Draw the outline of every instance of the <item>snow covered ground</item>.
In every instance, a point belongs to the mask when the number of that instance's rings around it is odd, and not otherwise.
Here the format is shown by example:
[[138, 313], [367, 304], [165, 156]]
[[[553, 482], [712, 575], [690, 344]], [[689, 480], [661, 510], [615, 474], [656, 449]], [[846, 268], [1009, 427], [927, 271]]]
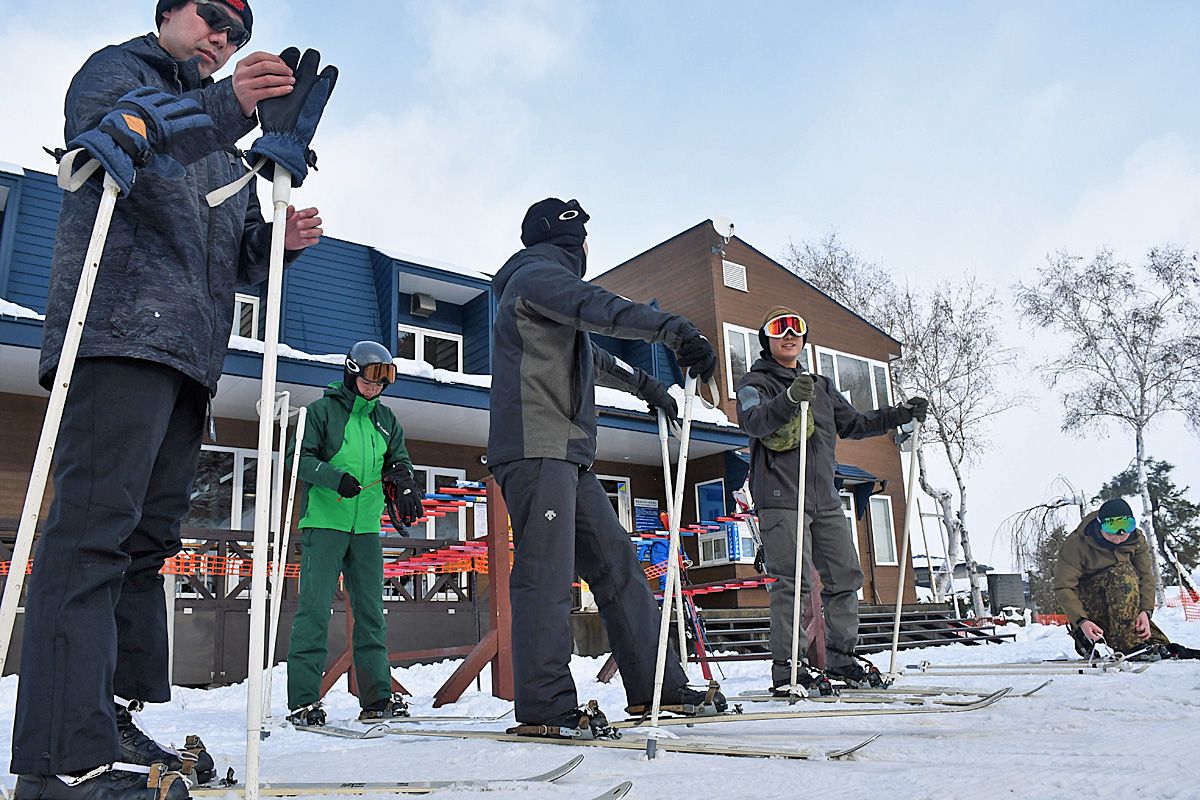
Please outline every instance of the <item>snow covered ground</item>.
[[[1029, 699], [1007, 699], [981, 711], [933, 715], [736, 723], [668, 729], [682, 738], [760, 743], [825, 750], [883, 732], [882, 738], [848, 760], [807, 762], [665, 754], [650, 762], [640, 752], [395, 736], [373, 741], [345, 741], [277, 727], [263, 745], [263, 780], [314, 781], [365, 781], [513, 777], [542, 771], [579, 753], [586, 757], [580, 768], [556, 785], [527, 785], [486, 794], [491, 798], [583, 800], [627, 778], [635, 783], [630, 798], [890, 798], [1040, 798], [1199, 798], [1200, 662], [1161, 662], [1140, 675], [1055, 676], [1053, 684]], [[172, 703], [147, 709], [142, 718], [158, 740], [180, 742], [191, 732], [202, 734], [222, 773], [227, 765], [243, 775], [245, 687], [241, 685], [208, 691], [177, 689]], [[1035, 626], [1019, 629], [1016, 643], [970, 647], [962, 645], [901, 652], [901, 665], [924, 659], [940, 663], [1026, 661], [1071, 655], [1069, 639], [1062, 628]], [[511, 706], [473, 689], [456, 705], [433, 711], [429, 699], [458, 662], [395, 670], [395, 675], [414, 695], [414, 713], [494, 715]], [[600, 659], [577, 658], [572, 665], [582, 699], [595, 698], [617, 718], [624, 700], [618, 680], [607, 686], [594, 682]], [[912, 677], [911, 685], [952, 684], [990, 690], [1004, 686], [1030, 689], [1043, 679], [1033, 675]], [[728, 695], [765, 686], [764, 662], [726, 664], [723, 686]], [[1171, 638], [1193, 647], [1200, 646], [1200, 623], [1184, 621], [1181, 609], [1163, 609], [1155, 618]], [[0, 741], [9, 748], [16, 677], [0, 681]], [[358, 705], [341, 684], [327, 699], [331, 720], [354, 718]], [[285, 671], [281, 665], [274, 675], [273, 697], [276, 714], [285, 713]], [[437, 793], [437, 797], [460, 798], [472, 793], [460, 790]], [[887, 654], [874, 659], [886, 670]]]

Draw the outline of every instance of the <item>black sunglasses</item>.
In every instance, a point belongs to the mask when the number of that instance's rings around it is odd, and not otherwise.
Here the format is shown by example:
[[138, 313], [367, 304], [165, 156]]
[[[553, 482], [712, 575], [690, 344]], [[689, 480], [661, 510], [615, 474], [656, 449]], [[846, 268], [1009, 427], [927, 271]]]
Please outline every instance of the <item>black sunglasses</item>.
[[227, 41], [239, 50], [250, 40], [250, 33], [240, 24], [234, 21], [223, 11], [215, 7], [214, 0], [194, 0], [197, 15], [208, 25], [211, 30], [217, 33], [225, 32], [227, 36]]

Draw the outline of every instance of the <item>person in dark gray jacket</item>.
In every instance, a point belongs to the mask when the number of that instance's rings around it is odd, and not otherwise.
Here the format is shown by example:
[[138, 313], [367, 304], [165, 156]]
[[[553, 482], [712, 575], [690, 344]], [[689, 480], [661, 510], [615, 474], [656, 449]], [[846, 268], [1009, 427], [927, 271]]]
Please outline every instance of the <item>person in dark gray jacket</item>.
[[[763, 352], [737, 385], [737, 413], [740, 426], [751, 438], [750, 494], [757, 508], [767, 573], [777, 580], [769, 586], [771, 619], [772, 689], [786, 694], [790, 679], [798, 502], [799, 446], [807, 441], [805, 492], [802, 603], [812, 590], [811, 569], [814, 564], [822, 580], [822, 598], [826, 630], [826, 672], [833, 676], [858, 685], [867, 675], [853, 655], [858, 635], [858, 590], [863, 586], [863, 575], [851, 528], [844, 514], [834, 480], [836, 440], [879, 436], [915, 418], [924, 422], [928, 402], [916, 396], [903, 405], [862, 413], [848, 402], [827, 376], [811, 375], [799, 362], [807, 336], [806, 322], [793, 310], [780, 306], [768, 311], [758, 332]], [[810, 688], [815, 683], [805, 664], [800, 666], [797, 679]], [[808, 636], [801, 625], [798, 653], [808, 652]], [[809, 401], [809, 419], [799, 419], [800, 402]]]
[[[677, 406], [660, 382], [593, 345], [588, 332], [664, 343], [676, 352], [683, 367], [707, 381], [715, 370], [715, 354], [707, 341], [688, 319], [638, 304], [582, 280], [586, 267], [586, 213], [577, 202], [551, 198], [532, 205], [521, 224], [523, 249], [512, 256], [492, 281], [499, 300], [493, 332], [493, 368], [488, 463], [500, 485], [511, 519], [515, 550], [510, 586], [517, 733], [548, 736], [597, 735], [607, 726], [603, 717], [580, 707], [570, 668], [573, 641], [569, 622], [572, 580], [576, 574], [586, 580], [595, 597], [625, 687], [630, 713], [644, 713], [652, 703], [657, 649], [658, 609], [631, 544], [593, 470], [597, 431], [594, 384], [630, 391], [674, 419]], [[706, 692], [691, 689], [675, 654], [668, 656], [661, 703], [684, 714], [707, 704], [723, 709], [726, 702], [714, 685]]]
[[[238, 62], [232, 77], [216, 82], [211, 78], [249, 38], [253, 17], [246, 0], [160, 0], [157, 5], [158, 32], [95, 52], [73, 78], [64, 103], [66, 142], [97, 127], [122, 96], [142, 87], [195, 100], [213, 122], [206, 146], [164, 144], [187, 172], [177, 181], [139, 170], [129, 194], [116, 203], [65, 407], [55, 454], [54, 501], [40, 539], [28, 588], [10, 770], [20, 776], [15, 795], [22, 800], [103, 800], [147, 795], [146, 775], [113, 764], [161, 762], [177, 770], [184, 760], [149, 739], [134, 723], [130, 713], [142, 703], [169, 701], [167, 630], [160, 567], [180, 549], [179, 524], [186, 512], [209, 401], [220, 377], [232, 324], [234, 287], [266, 278], [271, 230], [262, 217], [251, 185], [215, 209], [208, 209], [203, 196], [244, 173], [233, 143], [256, 126], [255, 110], [259, 101], [291, 92], [292, 72], [278, 56], [257, 52]], [[99, 175], [76, 192], [64, 194], [55, 242], [40, 369], [42, 386], [52, 383], [101, 192]], [[320, 220], [313, 208], [289, 213], [284, 241], [291, 257], [320, 238]], [[167, 797], [187, 796], [182, 783], [175, 783]]]

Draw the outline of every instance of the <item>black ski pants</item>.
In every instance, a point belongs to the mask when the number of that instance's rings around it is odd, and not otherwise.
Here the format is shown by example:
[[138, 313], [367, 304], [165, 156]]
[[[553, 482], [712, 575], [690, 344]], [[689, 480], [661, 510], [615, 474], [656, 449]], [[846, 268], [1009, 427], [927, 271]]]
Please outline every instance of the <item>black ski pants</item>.
[[188, 508], [208, 400], [207, 388], [170, 367], [135, 359], [87, 358], [78, 360], [64, 411], [54, 462], [55, 497], [37, 548], [26, 597], [23, 638], [10, 770], [16, 774], [60, 774], [94, 767], [119, 759], [113, 695], [152, 702], [170, 701], [166, 608], [161, 570], [164, 560], [180, 550], [179, 527]]
[[[659, 606], [652, 595], [630, 539], [592, 470], [557, 459], [525, 459], [494, 466], [493, 472], [500, 483], [512, 525], [515, 552], [510, 584], [516, 720], [539, 725], [580, 705], [570, 669], [573, 641], [570, 623], [573, 580], [576, 574], [586, 580], [595, 598], [630, 704], [652, 702], [659, 626]], [[688, 681], [674, 651], [668, 654], [662, 694], [673, 695]]]

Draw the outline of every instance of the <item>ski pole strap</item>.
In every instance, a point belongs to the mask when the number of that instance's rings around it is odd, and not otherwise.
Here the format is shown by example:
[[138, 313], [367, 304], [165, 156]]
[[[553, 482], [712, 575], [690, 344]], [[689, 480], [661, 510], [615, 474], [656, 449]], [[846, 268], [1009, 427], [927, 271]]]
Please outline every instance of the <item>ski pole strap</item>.
[[215, 208], [242, 190], [263, 168], [267, 162], [267, 158], [260, 158], [253, 168], [245, 174], [229, 184], [214, 190], [205, 195], [205, 199], [210, 208]]
[[[101, 166], [100, 162], [94, 158], [83, 148], [77, 148], [64, 154], [59, 162], [57, 183], [59, 187], [68, 192], [76, 192]], [[82, 167], [75, 169], [75, 165], [81, 154], [88, 156], [88, 160], [84, 162]]]

